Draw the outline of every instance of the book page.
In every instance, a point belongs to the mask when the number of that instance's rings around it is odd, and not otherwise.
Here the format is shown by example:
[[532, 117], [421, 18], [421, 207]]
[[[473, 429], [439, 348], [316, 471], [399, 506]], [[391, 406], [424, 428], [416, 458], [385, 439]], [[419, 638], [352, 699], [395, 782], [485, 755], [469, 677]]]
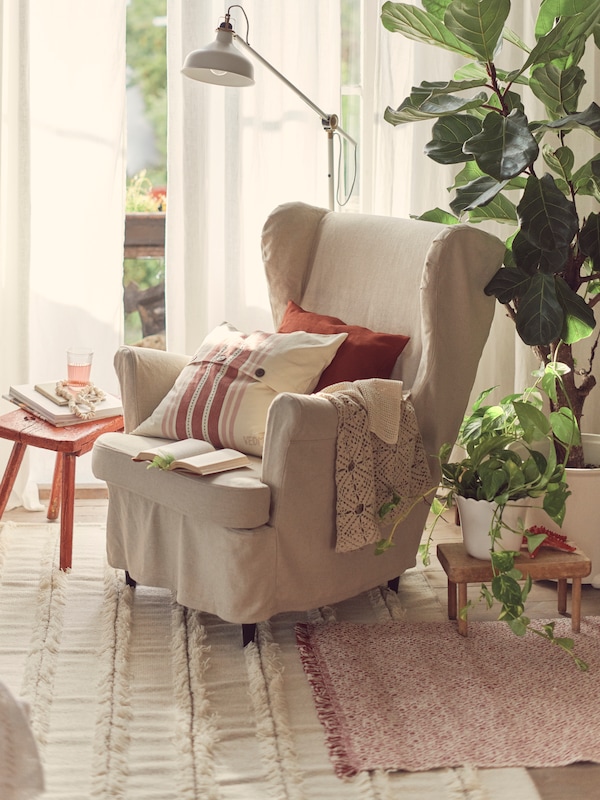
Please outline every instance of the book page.
[[214, 452], [214, 447], [209, 443], [202, 440], [192, 439], [185, 439], [175, 442], [166, 441], [164, 445], [161, 445], [141, 451], [133, 460], [151, 460], [157, 455], [170, 455], [177, 459], [187, 458], [191, 456]]
[[248, 457], [244, 454], [235, 450], [226, 448], [217, 450], [213, 452], [196, 455], [174, 461], [169, 468], [174, 469], [204, 470], [208, 471], [233, 469], [240, 466], [245, 466], [250, 463]]

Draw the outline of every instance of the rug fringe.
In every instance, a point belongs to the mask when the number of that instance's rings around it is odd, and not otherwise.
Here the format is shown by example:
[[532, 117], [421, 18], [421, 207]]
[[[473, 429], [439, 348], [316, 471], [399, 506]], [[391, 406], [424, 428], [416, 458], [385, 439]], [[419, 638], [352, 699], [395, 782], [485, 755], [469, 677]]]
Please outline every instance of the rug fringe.
[[266, 766], [266, 774], [276, 796], [290, 800], [303, 800], [302, 775], [298, 764], [283, 686], [283, 665], [278, 644], [274, 642], [269, 622], [261, 622], [258, 626], [258, 643], [250, 643], [244, 650], [248, 674], [250, 695], [256, 718], [256, 733]]
[[133, 590], [124, 584], [114, 569], [105, 565], [104, 584], [104, 595], [102, 615], [102, 640], [98, 656], [101, 664], [101, 673], [98, 688], [98, 712], [94, 742], [94, 754], [91, 781], [91, 797], [96, 798], [109, 798], [119, 800], [125, 796], [125, 783], [129, 773], [128, 754], [130, 740], [129, 727], [131, 719], [130, 694], [130, 655], [129, 651], [133, 597]]
[[16, 525], [13, 521], [0, 524], [0, 581], [1, 581], [7, 553], [12, 540], [12, 533], [16, 527]]
[[47, 737], [54, 690], [54, 682], [62, 633], [67, 590], [68, 573], [60, 570], [55, 564], [59, 543], [58, 532], [55, 526], [48, 525], [46, 529], [49, 535], [41, 556], [36, 615], [23, 678], [21, 694], [30, 704], [31, 712], [31, 726], [41, 751], [47, 743]]
[[480, 782], [477, 768], [472, 765], [466, 764], [461, 767], [446, 770], [446, 775], [448, 779], [448, 787], [451, 792], [450, 800], [488, 800], [489, 796], [487, 792]]
[[183, 800], [195, 800], [200, 797], [210, 800], [219, 800], [222, 795], [216, 780], [214, 752], [218, 737], [215, 715], [211, 713], [211, 706], [207, 695], [206, 672], [209, 662], [210, 646], [206, 644], [206, 630], [200, 621], [200, 614], [184, 607], [174, 601], [172, 605], [172, 655], [174, 690], [177, 713], [175, 740], [181, 766], [178, 775], [178, 796]]
[[323, 668], [313, 647], [310, 635], [310, 625], [306, 623], [297, 623], [295, 626], [296, 640], [299, 653], [304, 669], [313, 692], [313, 697], [319, 719], [326, 731], [326, 739], [329, 753], [336, 775], [342, 779], [348, 779], [353, 777], [357, 774], [358, 770], [350, 766], [346, 745], [337, 725], [337, 715], [330, 702], [328, 688], [324, 677]]

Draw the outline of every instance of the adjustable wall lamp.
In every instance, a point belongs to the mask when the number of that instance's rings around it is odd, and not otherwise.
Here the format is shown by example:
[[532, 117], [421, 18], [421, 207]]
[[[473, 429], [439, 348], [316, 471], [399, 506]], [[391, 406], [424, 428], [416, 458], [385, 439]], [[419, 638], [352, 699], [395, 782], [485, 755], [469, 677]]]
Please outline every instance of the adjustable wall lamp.
[[[337, 114], [327, 114], [314, 103], [272, 65], [249, 45], [248, 38], [249, 22], [245, 11], [241, 5], [231, 5], [227, 10], [224, 22], [218, 27], [215, 41], [208, 45], [192, 52], [186, 57], [181, 71], [185, 76], [202, 82], [226, 86], [249, 86], [255, 83], [253, 65], [234, 44], [234, 39], [257, 60], [285, 84], [317, 114], [327, 135], [328, 151], [328, 172], [329, 206], [333, 211], [335, 205], [334, 147], [333, 140], [336, 133], [352, 144], [356, 154], [357, 142], [339, 126]], [[235, 32], [230, 21], [232, 8], [240, 8], [246, 20], [247, 28], [246, 41]], [[353, 185], [344, 203], [348, 201]]]

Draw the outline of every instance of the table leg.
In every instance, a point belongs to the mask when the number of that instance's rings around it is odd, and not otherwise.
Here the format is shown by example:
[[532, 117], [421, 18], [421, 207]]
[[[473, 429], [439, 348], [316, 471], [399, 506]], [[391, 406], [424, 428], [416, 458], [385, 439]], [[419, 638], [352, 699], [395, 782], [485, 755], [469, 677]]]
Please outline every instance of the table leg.
[[458, 612], [457, 616], [458, 624], [458, 633], [463, 636], [467, 636], [468, 632], [468, 625], [466, 617], [462, 619], [460, 612], [467, 604], [467, 583], [458, 583]]
[[572, 629], [575, 633], [580, 631], [581, 609], [581, 577], [574, 577], [572, 580], [571, 609], [571, 615]]
[[26, 445], [21, 442], [15, 442], [10, 455], [2, 481], [0, 485], [0, 518], [1, 518], [8, 502], [9, 497], [13, 487], [26, 450]]
[[457, 588], [456, 583], [448, 579], [448, 618], [452, 620], [457, 620]]
[[557, 580], [558, 587], [557, 590], [557, 597], [558, 611], [560, 615], [565, 615], [567, 611], [567, 579], [563, 578]]
[[47, 513], [47, 519], [52, 520], [56, 520], [59, 514], [61, 503], [62, 481], [63, 457], [63, 453], [57, 452], [54, 469], [51, 493]]
[[63, 454], [62, 485], [62, 499], [61, 503], [62, 509], [60, 527], [60, 569], [65, 570], [71, 568], [72, 564], [72, 546], [74, 511], [75, 487], [75, 476], [76, 454]]

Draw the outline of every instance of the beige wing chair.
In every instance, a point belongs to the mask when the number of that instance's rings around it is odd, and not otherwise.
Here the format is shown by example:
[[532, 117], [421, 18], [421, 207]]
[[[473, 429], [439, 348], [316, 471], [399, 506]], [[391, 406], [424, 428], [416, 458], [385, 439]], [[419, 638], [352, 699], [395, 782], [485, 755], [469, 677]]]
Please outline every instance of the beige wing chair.
[[[129, 582], [171, 589], [179, 603], [243, 625], [245, 641], [253, 636], [254, 624], [281, 612], [302, 611], [337, 602], [395, 579], [414, 564], [427, 515], [427, 505], [420, 503], [401, 524], [394, 537], [395, 547], [377, 556], [372, 545], [347, 553], [336, 552], [335, 477], [337, 415], [332, 403], [320, 395], [283, 393], [274, 398], [268, 413], [263, 458], [251, 457], [252, 467], [200, 478], [189, 474], [159, 471], [131, 461], [136, 452], [160, 442], [130, 432], [156, 408], [190, 357], [143, 348], [121, 347], [114, 358], [124, 405], [125, 433], [100, 436], [93, 450], [93, 472], [108, 485], [107, 551], [109, 564], [125, 571]], [[445, 441], [453, 441], [464, 413], [493, 315], [495, 301], [482, 291], [503, 260], [504, 247], [500, 240], [470, 225], [447, 226], [421, 221], [330, 211], [295, 202], [278, 207], [267, 219], [262, 232], [262, 251], [276, 330], [290, 298], [305, 309], [375, 330], [411, 336], [392, 373], [410, 392], [432, 473], [437, 480], [439, 470], [434, 456]]]

